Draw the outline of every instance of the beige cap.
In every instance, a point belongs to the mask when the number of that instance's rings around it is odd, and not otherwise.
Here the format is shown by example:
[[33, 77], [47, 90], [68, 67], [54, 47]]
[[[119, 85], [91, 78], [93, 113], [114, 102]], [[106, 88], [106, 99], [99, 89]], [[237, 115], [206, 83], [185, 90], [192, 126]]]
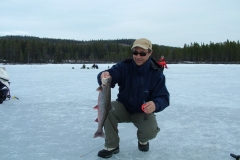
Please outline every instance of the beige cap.
[[139, 47], [144, 49], [148, 49], [152, 50], [152, 45], [151, 41], [148, 41], [150, 40], [143, 38], [142, 38], [135, 40], [135, 42], [133, 44], [132, 48], [130, 49], [136, 48], [134, 47]]

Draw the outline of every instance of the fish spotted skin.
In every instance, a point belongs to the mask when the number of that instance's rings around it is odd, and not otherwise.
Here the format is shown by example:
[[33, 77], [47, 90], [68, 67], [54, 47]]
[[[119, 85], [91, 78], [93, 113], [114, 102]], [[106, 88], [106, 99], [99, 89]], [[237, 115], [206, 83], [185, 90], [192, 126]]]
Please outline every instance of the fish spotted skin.
[[111, 82], [112, 78], [111, 77], [107, 78], [102, 78], [102, 85], [96, 89], [99, 91], [98, 101], [98, 105], [95, 106], [94, 109], [98, 109], [98, 118], [94, 121], [98, 122], [98, 128], [95, 134], [94, 133], [94, 138], [99, 137], [105, 137], [103, 130], [103, 128], [104, 124], [109, 112], [110, 111], [112, 110], [111, 101]]

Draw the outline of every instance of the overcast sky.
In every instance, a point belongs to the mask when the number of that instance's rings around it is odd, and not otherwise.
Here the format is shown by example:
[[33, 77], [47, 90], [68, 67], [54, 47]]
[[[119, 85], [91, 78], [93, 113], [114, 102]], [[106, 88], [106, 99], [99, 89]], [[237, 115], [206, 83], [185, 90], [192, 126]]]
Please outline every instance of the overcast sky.
[[49, 38], [69, 39], [80, 40], [119, 39], [126, 38], [128, 39], [147, 38], [155, 44], [179, 47], [183, 47], [184, 44], [189, 44], [195, 42], [209, 44], [210, 41], [215, 43], [219, 42], [223, 42], [227, 40], [236, 41], [240, 39], [240, 0], [83, 0], [43, 0], [39, 1], [29, 0], [0, 0], [0, 36], [11, 35], [25, 35]]

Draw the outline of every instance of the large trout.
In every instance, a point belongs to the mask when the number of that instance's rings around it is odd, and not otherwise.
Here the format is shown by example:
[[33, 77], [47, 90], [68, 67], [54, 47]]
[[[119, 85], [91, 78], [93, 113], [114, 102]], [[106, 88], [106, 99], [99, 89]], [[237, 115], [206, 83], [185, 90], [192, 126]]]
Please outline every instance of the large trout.
[[94, 138], [99, 137], [105, 137], [103, 130], [103, 127], [106, 119], [110, 110], [112, 110], [111, 101], [111, 82], [112, 78], [111, 77], [107, 78], [102, 78], [102, 85], [96, 89], [99, 91], [98, 102], [98, 103], [94, 108], [94, 109], [98, 109], [98, 118], [94, 121], [98, 122], [98, 128], [95, 134], [94, 133]]

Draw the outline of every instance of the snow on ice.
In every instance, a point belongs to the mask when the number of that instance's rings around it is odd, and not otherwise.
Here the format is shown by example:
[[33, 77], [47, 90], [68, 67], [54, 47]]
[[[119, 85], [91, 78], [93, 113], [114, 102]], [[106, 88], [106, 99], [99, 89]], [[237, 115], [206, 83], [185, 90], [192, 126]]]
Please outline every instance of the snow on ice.
[[[104, 138], [92, 138], [98, 126], [94, 121], [97, 116], [97, 111], [93, 109], [97, 102], [98, 93], [96, 89], [98, 86], [96, 77], [98, 73], [112, 66], [112, 64], [99, 64], [99, 69], [80, 69], [83, 64], [50, 64], [46, 65], [4, 65], [10, 77], [10, 83], [11, 95], [20, 98], [2, 102], [0, 106], [0, 160], [74, 160], [83, 159], [96, 160], [101, 158], [97, 157], [97, 152], [104, 148]], [[170, 102], [170, 106], [163, 111], [156, 114], [159, 126], [161, 130], [157, 137], [150, 141], [150, 150], [145, 153], [139, 151], [137, 147], [136, 128], [130, 123], [119, 124], [120, 148], [120, 152], [110, 158], [117, 160], [123, 159], [134, 160], [146, 159], [151, 160], [206, 160], [233, 160], [229, 153], [240, 154], [240, 81], [240, 65], [206, 64], [169, 64], [169, 69], [163, 71], [166, 77], [166, 84], [171, 96]], [[112, 100], [116, 99], [118, 89], [117, 87], [112, 90]]]

